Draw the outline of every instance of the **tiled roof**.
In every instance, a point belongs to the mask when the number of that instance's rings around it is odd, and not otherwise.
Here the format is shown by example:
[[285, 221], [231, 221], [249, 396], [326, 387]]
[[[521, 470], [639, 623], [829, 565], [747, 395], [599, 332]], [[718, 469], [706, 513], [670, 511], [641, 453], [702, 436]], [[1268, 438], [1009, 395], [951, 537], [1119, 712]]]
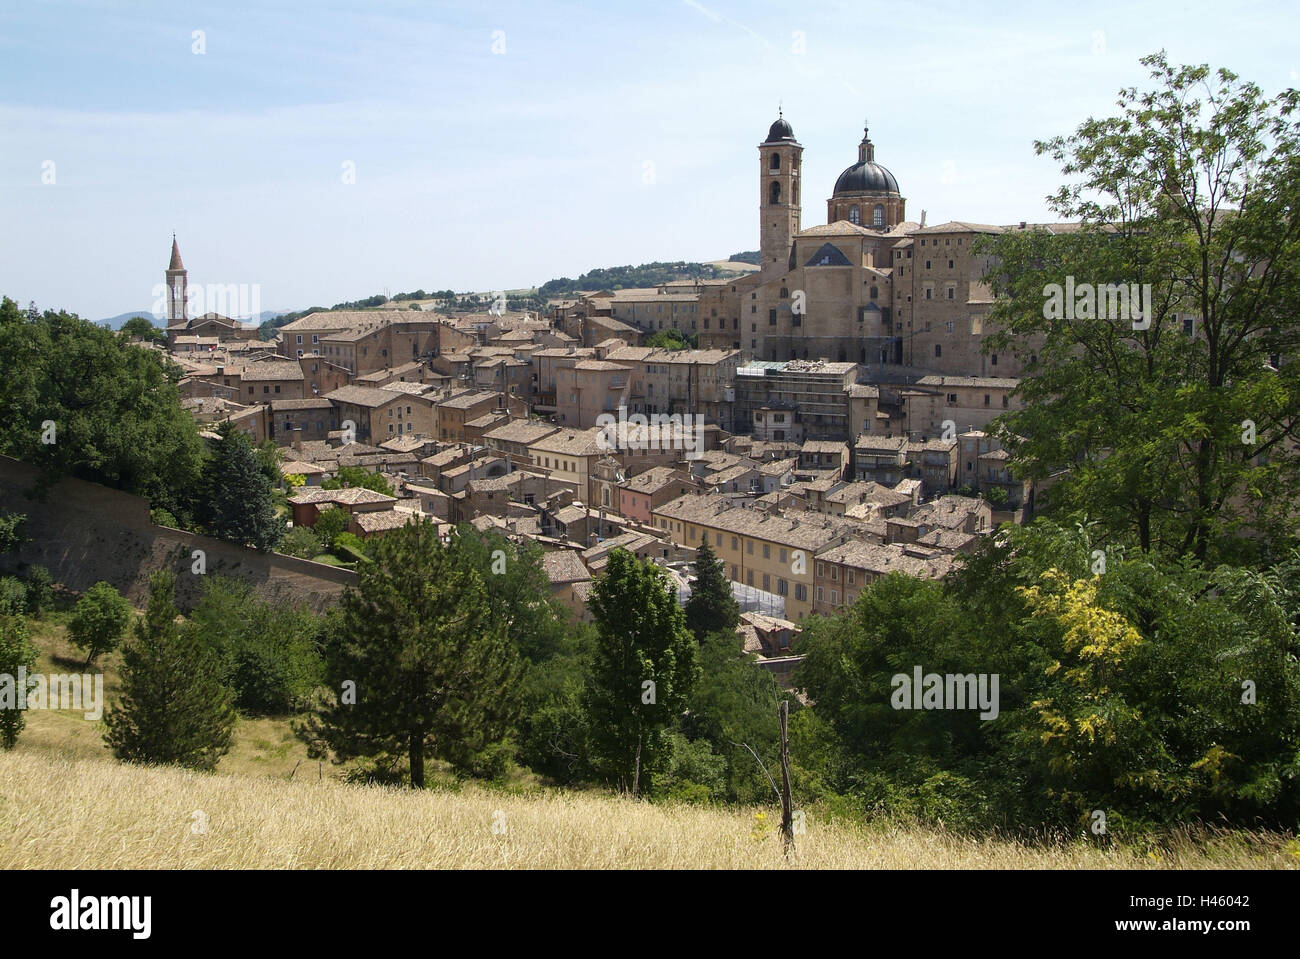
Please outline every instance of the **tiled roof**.
[[544, 553], [540, 561], [552, 585], [589, 581], [591, 576], [578, 553], [571, 550], [561, 549]]
[[370, 408], [377, 408], [398, 399], [398, 394], [377, 388], [358, 386], [343, 386], [325, 395], [326, 398], [332, 401]]

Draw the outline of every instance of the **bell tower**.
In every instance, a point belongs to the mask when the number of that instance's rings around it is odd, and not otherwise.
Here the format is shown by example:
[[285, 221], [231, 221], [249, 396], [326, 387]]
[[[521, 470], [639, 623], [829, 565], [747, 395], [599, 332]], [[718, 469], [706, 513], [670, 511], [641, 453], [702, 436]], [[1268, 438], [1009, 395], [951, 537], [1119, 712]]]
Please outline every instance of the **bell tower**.
[[169, 266], [165, 272], [167, 292], [167, 326], [187, 323], [187, 273], [181, 259], [175, 234], [173, 234], [173, 244]]
[[801, 203], [800, 191], [802, 146], [795, 139], [791, 125], [781, 116], [771, 125], [767, 139], [760, 146], [760, 235], [761, 269], [764, 273], [771, 271], [784, 272], [787, 268], [794, 236], [800, 229]]

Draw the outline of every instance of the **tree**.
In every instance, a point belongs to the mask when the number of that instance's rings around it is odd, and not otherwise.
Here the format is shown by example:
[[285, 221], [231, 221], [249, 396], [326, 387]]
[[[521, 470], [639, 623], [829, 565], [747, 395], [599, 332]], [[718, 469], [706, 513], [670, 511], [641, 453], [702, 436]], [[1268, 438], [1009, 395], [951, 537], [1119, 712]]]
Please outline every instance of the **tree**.
[[364, 757], [388, 772], [405, 757], [412, 789], [425, 787], [425, 757], [441, 758], [466, 769], [489, 745], [507, 740], [517, 719], [517, 686], [522, 667], [501, 623], [494, 620], [480, 569], [459, 561], [457, 554], [441, 542], [435, 524], [421, 520], [377, 538], [371, 563], [359, 564], [357, 588], [349, 588], [341, 599], [342, 627], [326, 646], [326, 682], [333, 696], [301, 730], [317, 754], [328, 746], [338, 763]]
[[109, 582], [101, 581], [94, 584], [77, 602], [68, 625], [68, 635], [73, 644], [87, 652], [86, 667], [90, 665], [97, 656], [116, 649], [131, 620], [131, 605]]
[[181, 369], [158, 351], [138, 349], [113, 332], [63, 312], [22, 312], [9, 298], [0, 298], [0, 356], [5, 356], [5, 375], [0, 378], [0, 452], [36, 465], [42, 472], [41, 490], [62, 476], [72, 475], [150, 498], [152, 505], [181, 516], [197, 480], [203, 451], [194, 420], [180, 404], [177, 387]]
[[284, 533], [284, 524], [277, 518], [274, 503], [274, 484], [267, 474], [266, 459], [254, 448], [248, 436], [227, 421], [216, 427], [220, 438], [205, 464], [202, 483], [203, 497], [196, 510], [201, 523], [211, 535], [242, 545], [251, 545], [262, 551], [273, 549]]
[[597, 627], [598, 639], [585, 694], [585, 707], [589, 718], [592, 756], [601, 774], [635, 796], [652, 785], [653, 776], [667, 759], [667, 733], [683, 709], [697, 674], [696, 647], [674, 593], [665, 583], [665, 574], [651, 563], [642, 563], [624, 549], [613, 550], [603, 575], [595, 584], [589, 606]]
[[136, 622], [134, 638], [123, 649], [120, 701], [105, 715], [105, 740], [117, 758], [125, 762], [171, 764], [211, 771], [228, 750], [236, 717], [232, 691], [221, 682], [221, 667], [216, 655], [199, 644], [190, 631], [181, 629], [174, 601], [175, 576], [165, 570], [151, 576], [149, 601], [143, 619]]
[[725, 565], [713, 552], [706, 536], [697, 551], [694, 566], [695, 578], [691, 583], [691, 594], [685, 606], [686, 623], [697, 641], [702, 643], [708, 634], [719, 631], [729, 630], [734, 632], [739, 624], [740, 609], [732, 593], [730, 582], [726, 576]]
[[304, 607], [269, 603], [259, 597], [251, 585], [228, 577], [207, 575], [204, 579], [200, 600], [190, 614], [185, 628], [199, 645], [213, 652], [220, 662], [222, 681], [234, 690], [236, 706], [247, 712], [265, 715], [286, 713], [305, 700], [322, 677], [322, 663], [317, 645], [320, 619]]
[[[1300, 398], [1300, 366], [1290, 361], [1300, 344], [1293, 308], [1300, 297], [1300, 135], [1300, 91], [1292, 89], [1266, 100], [1257, 86], [1206, 66], [1171, 67], [1163, 53], [1144, 58], [1154, 89], [1121, 91], [1119, 116], [1084, 121], [1073, 135], [1035, 143], [1075, 178], [1049, 199], [1059, 216], [1083, 222], [1081, 231], [1053, 236], [1042, 230], [1008, 231], [983, 248], [997, 260], [990, 350], [1014, 349], [1028, 364], [1019, 392], [1025, 408], [1000, 417], [1015, 471], [1035, 479], [1069, 468], [1055, 494], [1063, 511], [1081, 510], [1098, 519], [1114, 541], [1132, 538], [1142, 550], [1228, 557], [1247, 543], [1237, 535], [1247, 525], [1268, 553], [1295, 533], [1292, 506], [1300, 474], [1294, 449]], [[1130, 301], [1145, 283], [1151, 288], [1145, 315]], [[1075, 302], [1065, 303], [1063, 293], [1075, 283]]]
[[393, 495], [393, 490], [381, 474], [368, 472], [360, 467], [341, 467], [334, 478], [323, 481], [321, 485], [323, 489], [340, 489], [352, 487], [364, 488], [387, 495]]
[[337, 539], [347, 528], [350, 522], [350, 515], [348, 511], [338, 507], [332, 506], [319, 511], [315, 522], [311, 528], [317, 537], [321, 552], [328, 552], [333, 550]]
[[24, 697], [34, 681], [29, 674], [35, 670], [37, 650], [28, 637], [27, 627], [21, 618], [13, 616], [0, 616], [0, 747], [7, 750], [12, 749], [25, 725], [25, 709], [19, 709], [19, 693], [18, 684], [21, 669], [27, 677], [28, 690], [22, 690]]
[[727, 799], [746, 803], [762, 801], [771, 796], [771, 783], [749, 750], [753, 749], [769, 770], [779, 768], [779, 727], [776, 707], [783, 695], [771, 673], [759, 667], [754, 656], [744, 652], [735, 628], [729, 628], [705, 636], [699, 650], [701, 671], [688, 700], [688, 716], [682, 728], [690, 737], [707, 740], [713, 751], [725, 761], [724, 783]]
[[141, 339], [147, 342], [162, 342], [166, 340], [166, 333], [155, 326], [152, 321], [143, 316], [136, 316], [128, 319], [122, 326], [120, 332], [128, 339]]

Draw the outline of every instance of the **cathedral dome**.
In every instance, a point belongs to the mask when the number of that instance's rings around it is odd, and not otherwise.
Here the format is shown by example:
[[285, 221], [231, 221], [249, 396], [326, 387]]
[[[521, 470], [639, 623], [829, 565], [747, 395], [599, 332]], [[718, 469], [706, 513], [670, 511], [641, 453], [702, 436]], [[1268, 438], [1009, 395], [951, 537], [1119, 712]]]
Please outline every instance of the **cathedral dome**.
[[900, 195], [899, 187], [896, 179], [889, 170], [874, 161], [874, 146], [870, 139], [868, 131], [865, 127], [863, 139], [859, 145], [858, 162], [844, 170], [837, 179], [832, 197], [866, 194], [885, 194]]
[[837, 179], [833, 192], [834, 196], [865, 193], [899, 193], [899, 186], [893, 174], [886, 168], [870, 160], [863, 160], [844, 170]]
[[766, 142], [768, 143], [784, 141], [794, 141], [795, 139], [791, 125], [780, 116], [770, 127]]

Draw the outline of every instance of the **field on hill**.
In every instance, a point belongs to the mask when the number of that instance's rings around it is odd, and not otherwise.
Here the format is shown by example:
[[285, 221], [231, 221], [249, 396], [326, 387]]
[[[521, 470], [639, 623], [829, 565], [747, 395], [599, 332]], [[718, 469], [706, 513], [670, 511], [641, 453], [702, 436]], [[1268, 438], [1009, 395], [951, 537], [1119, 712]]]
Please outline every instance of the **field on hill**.
[[[0, 869], [25, 868], [805, 868], [1039, 869], [1178, 868], [1300, 868], [1300, 843], [1287, 836], [1234, 831], [1178, 836], [1158, 847], [1148, 844], [1102, 848], [1084, 839], [1028, 845], [994, 837], [975, 839], [912, 824], [829, 821], [816, 809], [808, 810], [794, 861], [785, 861], [776, 827], [780, 810], [642, 802], [600, 793], [543, 789], [531, 781], [514, 782], [507, 788], [457, 783], [449, 773], [436, 772], [439, 787], [424, 791], [343, 784], [337, 767], [312, 761], [284, 718], [240, 719], [230, 751], [211, 775], [164, 767], [132, 767], [115, 762], [102, 742], [102, 725], [72, 711], [34, 710], [14, 750], [0, 756]], [[42, 673], [81, 672], [85, 658], [66, 639], [67, 611], [62, 609], [31, 623]], [[99, 658], [108, 702], [118, 698], [120, 653]]]
[[1296, 868], [1300, 861], [1284, 839], [1233, 833], [1175, 842], [1163, 850], [1099, 849], [1084, 842], [1030, 847], [996, 839], [975, 841], [925, 829], [824, 823], [809, 815], [793, 863], [784, 861], [771, 808], [757, 821], [754, 810], [655, 804], [596, 794], [552, 791], [516, 796], [469, 785], [458, 791], [416, 791], [321, 782], [199, 774], [171, 768], [130, 767], [103, 760], [69, 760], [20, 746], [0, 759], [0, 869], [172, 868], [788, 868], [1012, 868], [1016, 869], [1199, 868]]

